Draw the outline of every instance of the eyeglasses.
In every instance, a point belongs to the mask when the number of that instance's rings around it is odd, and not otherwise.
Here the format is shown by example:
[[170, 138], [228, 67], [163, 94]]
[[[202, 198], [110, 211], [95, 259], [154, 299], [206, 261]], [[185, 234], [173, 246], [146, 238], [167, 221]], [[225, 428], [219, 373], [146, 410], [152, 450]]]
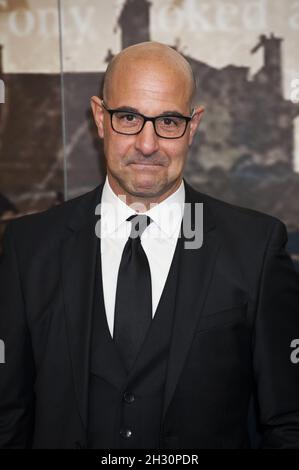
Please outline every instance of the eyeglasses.
[[110, 113], [111, 123], [112, 129], [119, 134], [130, 135], [135, 135], [141, 132], [146, 122], [150, 120], [153, 124], [157, 136], [168, 139], [176, 139], [181, 137], [185, 134], [188, 123], [190, 122], [194, 115], [194, 110], [193, 108], [191, 116], [184, 116], [179, 114], [175, 115], [168, 114], [164, 114], [154, 117], [148, 117], [140, 113], [134, 112], [125, 109], [109, 109], [102, 99], [101, 102], [106, 111]]

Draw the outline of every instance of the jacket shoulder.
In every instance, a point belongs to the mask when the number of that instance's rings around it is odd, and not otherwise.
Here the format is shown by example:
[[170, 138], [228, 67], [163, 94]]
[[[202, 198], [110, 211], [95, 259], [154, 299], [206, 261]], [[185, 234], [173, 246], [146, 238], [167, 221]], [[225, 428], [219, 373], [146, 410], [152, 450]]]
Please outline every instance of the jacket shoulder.
[[213, 208], [213, 209], [218, 216], [225, 215], [230, 215], [235, 218], [241, 220], [239, 221], [258, 222], [273, 225], [278, 223], [283, 223], [280, 219], [267, 213], [250, 208], [230, 203], [211, 196], [206, 194], [207, 201]]
[[223, 235], [227, 235], [231, 239], [236, 238], [250, 244], [258, 241], [267, 240], [272, 232], [276, 229], [282, 233], [286, 234], [287, 230], [285, 224], [278, 218], [272, 215], [254, 209], [233, 204], [220, 199], [198, 191], [194, 191], [197, 193], [197, 200], [202, 202], [208, 206], [208, 210], [215, 224], [220, 230]]
[[78, 222], [84, 224], [88, 219], [94, 209], [93, 205], [97, 199], [100, 186], [98, 186], [90, 191], [60, 204], [38, 213], [24, 215], [9, 222], [8, 226], [13, 233], [15, 238], [19, 240], [20, 236], [24, 242], [28, 238], [33, 239], [55, 239], [59, 238], [65, 228], [73, 217], [76, 216], [80, 219]]

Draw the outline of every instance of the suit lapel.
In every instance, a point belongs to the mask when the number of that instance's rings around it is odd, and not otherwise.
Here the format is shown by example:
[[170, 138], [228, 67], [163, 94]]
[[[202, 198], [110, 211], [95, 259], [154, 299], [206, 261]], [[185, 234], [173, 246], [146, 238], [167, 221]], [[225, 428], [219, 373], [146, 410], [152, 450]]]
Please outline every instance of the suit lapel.
[[[217, 238], [215, 225], [208, 207], [207, 203], [203, 203], [203, 242], [201, 248], [191, 249], [186, 249], [184, 244], [186, 240], [183, 232], [179, 240], [180, 248], [180, 256], [178, 286], [174, 316], [174, 323], [169, 356], [167, 373], [164, 396], [164, 401], [162, 417], [163, 421], [184, 365], [185, 360], [189, 350], [194, 332], [197, 325], [202, 314], [210, 283], [213, 274], [219, 247], [219, 242]], [[195, 202], [201, 202], [199, 198], [200, 193], [196, 192], [185, 182], [186, 196], [185, 202], [191, 204], [193, 215]], [[184, 219], [186, 216], [186, 208], [185, 210]]]
[[86, 427], [87, 420], [87, 407], [89, 372], [89, 359], [90, 347], [95, 274], [97, 250], [99, 241], [95, 233], [95, 226], [98, 218], [95, 214], [95, 207], [101, 201], [102, 185], [89, 194], [89, 198], [81, 200], [81, 205], [76, 210], [66, 229], [67, 235], [62, 243], [61, 250], [63, 296], [69, 347], [70, 351], [76, 396], [82, 421]]

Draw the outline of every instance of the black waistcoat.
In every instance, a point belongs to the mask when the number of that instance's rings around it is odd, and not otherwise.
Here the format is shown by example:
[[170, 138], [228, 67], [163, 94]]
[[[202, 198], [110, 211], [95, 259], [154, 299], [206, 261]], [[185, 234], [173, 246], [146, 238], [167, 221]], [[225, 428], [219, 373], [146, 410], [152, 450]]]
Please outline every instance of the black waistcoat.
[[169, 272], [158, 306], [143, 344], [132, 369], [127, 374], [110, 333], [107, 321], [104, 303], [101, 268], [100, 243], [99, 239], [98, 247], [94, 294], [93, 322], [90, 361], [90, 373], [88, 411], [88, 430], [87, 447], [97, 449], [156, 449], [160, 446], [159, 442], [164, 390], [175, 305], [175, 294], [177, 290], [177, 284], [179, 261], [179, 242], [177, 244]]

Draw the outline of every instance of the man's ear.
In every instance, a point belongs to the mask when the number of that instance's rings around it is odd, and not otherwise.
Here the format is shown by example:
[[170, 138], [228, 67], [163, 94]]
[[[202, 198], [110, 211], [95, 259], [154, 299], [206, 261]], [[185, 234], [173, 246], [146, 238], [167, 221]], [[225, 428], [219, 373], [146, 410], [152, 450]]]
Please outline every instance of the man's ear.
[[92, 96], [91, 101], [90, 101], [94, 119], [95, 123], [97, 127], [100, 138], [104, 138], [104, 127], [103, 123], [104, 115], [103, 109], [100, 98], [96, 96]]
[[203, 114], [205, 110], [204, 107], [200, 106], [199, 106], [195, 108], [194, 115], [191, 121], [190, 122], [189, 144], [189, 146], [191, 145], [195, 134], [198, 128]]

